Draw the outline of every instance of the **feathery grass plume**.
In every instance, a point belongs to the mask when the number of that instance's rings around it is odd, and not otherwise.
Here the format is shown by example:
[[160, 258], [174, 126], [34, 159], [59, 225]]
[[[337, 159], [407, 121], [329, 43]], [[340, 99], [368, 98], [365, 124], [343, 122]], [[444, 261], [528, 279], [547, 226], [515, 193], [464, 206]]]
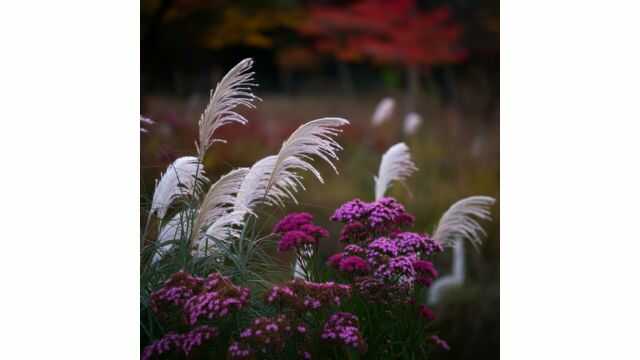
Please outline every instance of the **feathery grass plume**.
[[386, 121], [392, 116], [395, 106], [395, 100], [390, 97], [386, 97], [381, 100], [378, 104], [372, 116], [371, 122], [374, 127], [380, 125]]
[[404, 134], [407, 136], [410, 136], [415, 134], [422, 123], [423, 122], [422, 117], [418, 114], [414, 112], [411, 112], [406, 115], [404, 122], [403, 127]]
[[375, 199], [378, 200], [384, 197], [385, 193], [390, 186], [392, 181], [404, 181], [416, 171], [418, 170], [411, 158], [408, 146], [403, 143], [398, 143], [389, 148], [382, 157], [378, 175], [374, 177], [375, 185]]
[[182, 211], [173, 216], [166, 224], [162, 226], [157, 239], [157, 249], [152, 259], [152, 263], [156, 263], [158, 261], [172, 249], [174, 240], [182, 238], [182, 231], [187, 230], [183, 228], [183, 223], [188, 216], [186, 211]]
[[486, 196], [473, 196], [462, 199], [455, 203], [444, 213], [439, 222], [432, 238], [446, 246], [452, 246], [457, 242], [467, 239], [476, 247], [482, 244], [482, 239], [487, 234], [477, 220], [491, 220], [490, 208], [495, 202], [494, 198]]
[[465, 279], [465, 260], [464, 243], [461, 241], [456, 241], [453, 246], [453, 260], [452, 265], [453, 269], [452, 273], [440, 277], [433, 282], [429, 288], [428, 304], [433, 305], [439, 302], [444, 292], [453, 287], [459, 286], [463, 284]]
[[193, 228], [191, 239], [191, 244], [198, 246], [197, 242], [201, 240], [201, 229], [208, 227], [218, 219], [229, 212], [235, 200], [235, 196], [240, 188], [242, 182], [249, 171], [249, 168], [238, 168], [220, 177], [218, 181], [211, 186], [203, 200], [196, 217]]
[[154, 192], [150, 214], [156, 213], [159, 218], [163, 219], [168, 208], [174, 200], [180, 197], [192, 195], [198, 195], [202, 190], [203, 185], [208, 182], [202, 164], [197, 157], [190, 156], [186, 156], [177, 159], [168, 167], [165, 173], [161, 175], [160, 181], [156, 180], [156, 184]]
[[[144, 124], [152, 125], [156, 122], [153, 121], [149, 118], [143, 117], [145, 116], [140, 115], [140, 122]], [[140, 132], [145, 133], [146, 133], [149, 131], [145, 128], [141, 126], [143, 125], [141, 124], [140, 131]]]
[[244, 180], [237, 195], [234, 207], [235, 211], [244, 211], [254, 214], [255, 207], [259, 204], [284, 207], [285, 200], [289, 199], [296, 203], [295, 193], [304, 188], [302, 177], [297, 171], [310, 171], [322, 184], [324, 181], [319, 171], [310, 162], [314, 155], [325, 161], [338, 173], [332, 161], [338, 159], [337, 152], [343, 148], [332, 138], [338, 135], [342, 131], [338, 128], [350, 123], [343, 118], [328, 117], [314, 120], [300, 126], [283, 144], [278, 154], [266, 157], [256, 162], [251, 168]]
[[217, 85], [215, 91], [210, 92], [210, 100], [201, 117], [198, 123], [199, 127], [199, 139], [196, 143], [197, 150], [201, 160], [210, 146], [217, 142], [226, 142], [226, 140], [214, 138], [214, 134], [217, 129], [225, 125], [233, 123], [239, 123], [245, 126], [248, 121], [245, 117], [233, 110], [239, 106], [244, 106], [248, 108], [256, 108], [252, 101], [260, 99], [251, 92], [253, 87], [257, 86], [253, 78], [254, 72], [249, 71], [253, 65], [253, 61], [250, 57], [241, 61], [227, 73]]

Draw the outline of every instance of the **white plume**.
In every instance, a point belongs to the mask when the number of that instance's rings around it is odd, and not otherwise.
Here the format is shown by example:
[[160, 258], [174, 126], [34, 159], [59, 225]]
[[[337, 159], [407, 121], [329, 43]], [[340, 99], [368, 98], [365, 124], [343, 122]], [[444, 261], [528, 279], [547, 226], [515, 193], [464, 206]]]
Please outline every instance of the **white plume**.
[[406, 136], [410, 136], [415, 134], [422, 123], [423, 122], [422, 117], [418, 114], [414, 112], [411, 112], [406, 115], [404, 122], [403, 130]]
[[372, 117], [372, 124], [374, 127], [382, 124], [392, 116], [395, 106], [395, 100], [389, 97], [385, 97], [377, 105]]
[[491, 220], [490, 208], [495, 202], [494, 198], [486, 196], [471, 196], [458, 201], [454, 204], [444, 213], [439, 222], [432, 238], [446, 246], [453, 246], [456, 242], [467, 239], [475, 246], [481, 245], [483, 237], [486, 236], [486, 232], [478, 222], [478, 220]]
[[158, 248], [152, 259], [152, 263], [155, 263], [161, 259], [164, 255], [170, 251], [173, 246], [171, 242], [177, 239], [181, 238], [181, 232], [185, 230], [182, 226], [182, 222], [187, 220], [187, 215], [186, 211], [178, 213], [167, 223], [162, 227], [157, 238]]
[[149, 118], [143, 117], [141, 114], [140, 116], [140, 121], [141, 123], [140, 132], [145, 133], [149, 132], [148, 131], [147, 129], [142, 127], [142, 124], [146, 124], [150, 125], [156, 123]]
[[168, 208], [174, 200], [182, 196], [187, 196], [193, 194], [197, 195], [201, 192], [203, 183], [208, 182], [203, 167], [197, 157], [187, 156], [176, 159], [167, 169], [165, 173], [161, 175], [160, 181], [156, 180], [156, 184], [153, 197], [151, 209], [151, 215], [155, 212], [160, 219], [163, 219]]
[[220, 216], [207, 228], [205, 236], [200, 237], [195, 248], [199, 256], [206, 256], [216, 249], [227, 249], [232, 239], [240, 237], [242, 230], [243, 221], [247, 211], [238, 211], [232, 210], [232, 211], [225, 213]]
[[201, 229], [209, 226], [222, 216], [229, 212], [235, 200], [236, 195], [244, 178], [248, 172], [250, 168], [240, 168], [231, 171], [225, 175], [221, 176], [219, 180], [210, 187], [198, 211], [194, 224], [192, 234], [192, 242], [201, 239]]
[[210, 100], [199, 121], [199, 140], [196, 145], [198, 150], [199, 156], [202, 158], [211, 145], [217, 142], [226, 142], [222, 139], [216, 139], [214, 136], [215, 131], [222, 126], [233, 123], [239, 123], [245, 125], [248, 121], [245, 117], [234, 111], [234, 107], [243, 106], [250, 108], [254, 108], [253, 100], [260, 100], [251, 91], [251, 87], [258, 86], [253, 81], [254, 72], [249, 72], [253, 64], [253, 59], [248, 58], [241, 61], [227, 73], [217, 85], [215, 91], [210, 92]]
[[444, 292], [453, 287], [459, 286], [463, 284], [465, 280], [465, 260], [464, 243], [461, 241], [457, 241], [453, 246], [453, 260], [452, 265], [453, 269], [452, 273], [439, 278], [433, 282], [429, 289], [428, 304], [433, 305], [439, 302]]
[[285, 200], [289, 199], [297, 203], [294, 194], [301, 189], [305, 189], [298, 171], [309, 171], [322, 183], [323, 179], [319, 171], [309, 162], [315, 156], [325, 161], [338, 173], [332, 161], [338, 159], [337, 152], [343, 148], [331, 137], [337, 136], [341, 131], [339, 127], [349, 124], [347, 120], [340, 118], [320, 118], [299, 126], [283, 144], [278, 154], [266, 157], [256, 162], [251, 168], [244, 180], [237, 195], [234, 207], [235, 211], [243, 211], [252, 213], [256, 206], [261, 203], [269, 205], [284, 206]]
[[374, 177], [375, 185], [375, 199], [378, 200], [383, 197], [385, 193], [390, 186], [392, 181], [404, 181], [416, 171], [418, 170], [411, 158], [408, 146], [403, 143], [398, 143], [389, 148], [382, 158], [379, 169], [378, 176]]

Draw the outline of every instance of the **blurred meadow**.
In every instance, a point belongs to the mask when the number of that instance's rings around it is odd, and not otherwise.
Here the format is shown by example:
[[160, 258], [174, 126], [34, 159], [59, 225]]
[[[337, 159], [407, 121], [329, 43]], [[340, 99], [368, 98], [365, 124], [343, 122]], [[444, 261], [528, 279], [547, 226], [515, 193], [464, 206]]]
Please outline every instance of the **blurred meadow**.
[[[465, 284], [449, 292], [435, 309], [442, 335], [452, 347], [442, 358], [453, 359], [491, 359], [499, 357], [499, 286], [500, 222], [499, 201], [499, 1], [474, 1], [270, 1], [141, 0], [141, 114], [155, 121], [141, 136], [141, 207], [147, 210], [156, 180], [175, 158], [194, 153], [198, 120], [208, 101], [209, 91], [227, 70], [246, 56], [255, 59], [256, 80], [260, 85], [255, 92], [262, 99], [254, 110], [240, 110], [250, 120], [247, 126], [234, 125], [221, 128], [219, 136], [229, 143], [216, 143], [204, 160], [207, 174], [213, 181], [235, 167], [250, 166], [258, 159], [278, 151], [283, 140], [303, 122], [326, 116], [344, 117], [352, 123], [337, 140], [344, 148], [337, 166], [340, 173], [336, 176], [326, 164], [319, 165], [327, 183], [322, 184], [307, 176], [306, 191], [299, 195], [300, 203], [284, 210], [274, 208], [264, 230], [288, 212], [303, 210], [314, 213], [316, 222], [330, 230], [333, 236], [320, 247], [325, 255], [337, 251], [338, 224], [329, 222], [329, 217], [340, 204], [357, 197], [370, 202], [374, 197], [374, 182], [381, 156], [391, 145], [403, 141], [408, 145], [419, 171], [408, 180], [405, 187], [395, 185], [388, 194], [399, 199], [416, 218], [416, 230], [431, 233], [443, 212], [455, 201], [477, 193], [497, 198], [493, 211], [494, 221], [486, 226], [489, 236], [477, 252], [467, 244]], [[393, 114], [379, 126], [372, 126], [372, 115], [379, 101], [387, 96], [396, 100]], [[423, 121], [414, 133], [404, 131], [405, 116], [411, 111], [419, 114]], [[436, 264], [442, 275], [451, 272], [450, 249]], [[378, 26], [386, 21], [397, 24], [397, 32]], [[141, 228], [146, 220], [145, 211], [141, 211]]]

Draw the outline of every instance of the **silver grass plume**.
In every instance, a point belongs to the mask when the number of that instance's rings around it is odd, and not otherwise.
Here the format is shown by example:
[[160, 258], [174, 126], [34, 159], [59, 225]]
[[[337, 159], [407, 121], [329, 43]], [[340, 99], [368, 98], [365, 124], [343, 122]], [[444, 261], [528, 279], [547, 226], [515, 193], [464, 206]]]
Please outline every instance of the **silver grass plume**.
[[169, 165], [166, 171], [156, 183], [150, 213], [156, 213], [159, 218], [163, 219], [168, 208], [174, 200], [180, 197], [192, 195], [198, 195], [202, 190], [202, 186], [208, 182], [202, 164], [197, 157], [186, 156], [176, 159], [173, 163]]
[[381, 100], [377, 105], [372, 117], [371, 121], [373, 126], [375, 127], [380, 125], [386, 121], [392, 116], [395, 106], [395, 99], [388, 97]]
[[398, 181], [403, 182], [416, 171], [418, 170], [411, 158], [408, 146], [403, 143], [398, 143], [389, 148], [382, 157], [379, 169], [378, 176], [374, 176], [375, 186], [375, 199], [378, 200], [384, 196], [392, 181]]
[[297, 203], [294, 193], [305, 189], [298, 171], [310, 171], [322, 184], [324, 181], [320, 173], [310, 162], [315, 156], [325, 161], [338, 173], [332, 161], [338, 159], [337, 152], [343, 148], [332, 138], [342, 131], [339, 127], [349, 124], [347, 120], [340, 118], [328, 117], [314, 120], [300, 126], [283, 144], [278, 154], [266, 157], [256, 162], [251, 168], [244, 180], [237, 195], [234, 207], [235, 211], [254, 213], [255, 207], [259, 204], [284, 207], [285, 200], [291, 200]]
[[152, 125], [152, 124], [156, 123], [149, 118], [143, 117], [145, 116], [140, 115], [140, 124], [141, 122], [140, 128], [140, 132], [143, 133], [147, 133], [148, 131], [146, 128], [142, 127], [142, 124]]
[[248, 121], [245, 117], [233, 110], [239, 106], [244, 106], [248, 108], [255, 108], [254, 100], [261, 100], [251, 92], [253, 87], [257, 86], [253, 78], [254, 72], [250, 71], [254, 61], [250, 57], [241, 61], [228, 72], [217, 85], [214, 91], [210, 92], [210, 100], [201, 117], [198, 123], [199, 127], [199, 139], [196, 144], [197, 150], [200, 158], [202, 159], [210, 146], [217, 142], [226, 142], [224, 139], [215, 139], [214, 134], [217, 129], [225, 125], [233, 123], [239, 123], [245, 126]]
[[433, 282], [429, 289], [428, 304], [433, 305], [439, 302], [444, 292], [451, 288], [459, 286], [463, 284], [465, 280], [465, 260], [464, 243], [461, 241], [457, 241], [453, 246], [453, 259], [452, 263], [453, 271], [448, 275], [440, 277]]
[[406, 136], [410, 136], [415, 134], [418, 130], [423, 121], [421, 116], [417, 113], [411, 112], [406, 115], [403, 126], [403, 131]]
[[209, 225], [204, 236], [199, 238], [195, 248], [196, 254], [199, 256], [206, 256], [212, 253], [221, 252], [220, 250], [228, 249], [231, 241], [241, 237], [243, 221], [247, 211], [241, 211], [231, 210], [231, 211], [224, 213]]
[[156, 263], [158, 261], [166, 254], [170, 251], [173, 246], [172, 241], [182, 238], [181, 233], [187, 229], [183, 229], [183, 224], [188, 217], [188, 211], [184, 211], [178, 213], [171, 218], [169, 222], [162, 226], [157, 239], [158, 248], [152, 259], [152, 263]]
[[225, 215], [232, 210], [231, 206], [234, 204], [235, 196], [250, 168], [240, 168], [231, 171], [219, 178], [219, 180], [210, 187], [202, 202], [195, 219], [191, 239], [191, 243], [197, 247], [202, 238], [201, 230], [210, 226], [217, 220]]
[[494, 198], [486, 196], [473, 196], [462, 199], [455, 203], [444, 213], [439, 222], [432, 238], [446, 246], [453, 246], [455, 242], [467, 239], [476, 247], [482, 244], [482, 240], [486, 233], [478, 221], [479, 220], [491, 220], [490, 208], [495, 202]]
[[452, 265], [453, 269], [451, 273], [436, 280], [430, 287], [428, 302], [433, 305], [439, 301], [446, 290], [450, 288], [462, 285], [465, 279], [465, 261], [464, 244], [463, 240], [467, 239], [476, 247], [482, 244], [482, 240], [486, 233], [477, 220], [491, 220], [490, 208], [495, 202], [494, 198], [486, 196], [472, 196], [458, 201], [449, 208], [443, 215], [433, 235], [433, 239], [447, 246], [453, 247], [453, 261]]

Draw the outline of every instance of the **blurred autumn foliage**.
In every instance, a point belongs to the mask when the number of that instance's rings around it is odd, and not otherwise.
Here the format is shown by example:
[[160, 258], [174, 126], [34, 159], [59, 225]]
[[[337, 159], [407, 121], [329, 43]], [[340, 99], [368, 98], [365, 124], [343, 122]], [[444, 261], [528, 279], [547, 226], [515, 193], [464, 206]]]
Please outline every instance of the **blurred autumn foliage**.
[[476, 2], [424, 0], [271, 0], [141, 0], [142, 90], [152, 92], [169, 90], [186, 93], [206, 89], [225, 67], [245, 56], [251, 56], [271, 75], [263, 84], [269, 89], [289, 91], [302, 86], [318, 87], [334, 76], [348, 93], [364, 82], [358, 81], [364, 76], [380, 78], [381, 70], [384, 78], [375, 87], [401, 85], [393, 78], [404, 77], [410, 104], [415, 102], [423, 80], [438, 72], [478, 67], [491, 72], [497, 71], [499, 42], [498, 0], [480, 0]]
[[434, 65], [459, 62], [465, 58], [466, 52], [461, 45], [462, 26], [453, 21], [451, 12], [448, 7], [440, 7], [427, 11], [418, 10], [415, 0], [386, 1], [382, 0], [364, 0], [351, 3], [346, 7], [317, 5], [310, 7], [308, 19], [299, 29], [301, 33], [315, 37], [315, 49], [332, 54], [342, 61], [360, 61], [367, 57], [375, 62], [389, 63]]

